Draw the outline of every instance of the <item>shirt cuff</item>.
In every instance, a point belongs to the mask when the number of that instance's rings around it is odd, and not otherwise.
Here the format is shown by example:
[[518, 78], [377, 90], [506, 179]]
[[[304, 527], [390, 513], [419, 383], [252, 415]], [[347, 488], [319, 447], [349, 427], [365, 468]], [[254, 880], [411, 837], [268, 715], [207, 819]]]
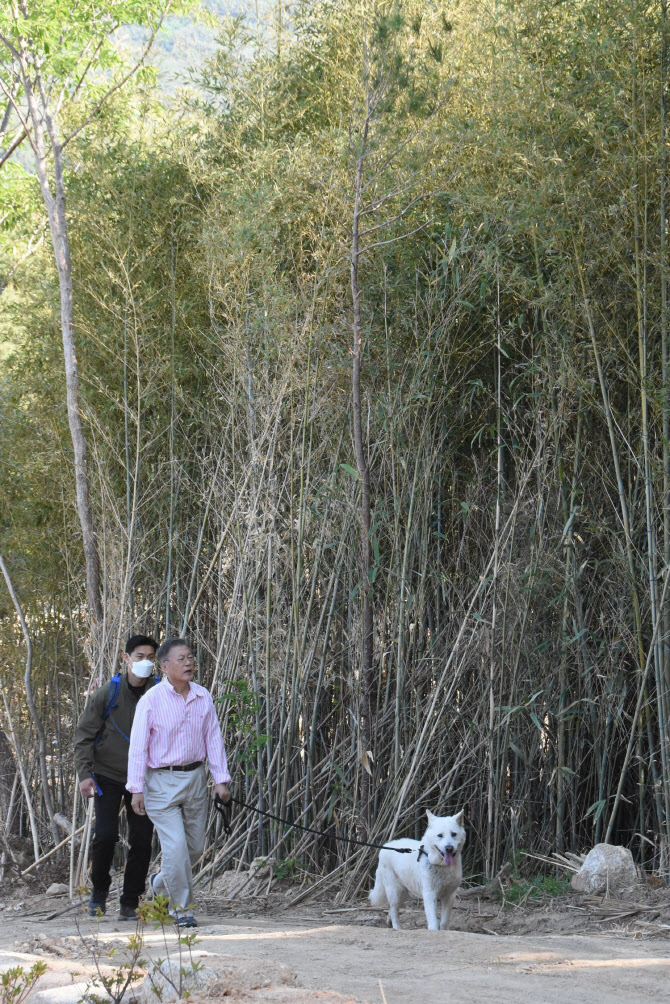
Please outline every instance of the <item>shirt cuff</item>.
[[134, 784], [130, 782], [126, 784], [126, 790], [132, 793], [143, 793], [143, 786], [138, 786], [136, 783]]
[[229, 773], [217, 772], [212, 771], [212, 777], [214, 784], [228, 783], [231, 781], [231, 777]]

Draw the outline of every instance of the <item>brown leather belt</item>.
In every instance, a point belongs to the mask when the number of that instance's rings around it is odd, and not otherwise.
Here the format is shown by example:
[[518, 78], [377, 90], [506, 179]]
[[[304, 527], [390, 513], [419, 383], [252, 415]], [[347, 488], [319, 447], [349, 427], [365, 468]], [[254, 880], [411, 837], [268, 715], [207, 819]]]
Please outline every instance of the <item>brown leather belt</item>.
[[154, 769], [159, 770], [166, 771], [187, 772], [192, 771], [203, 765], [203, 761], [197, 761], [185, 765], [169, 766], [160, 766]]

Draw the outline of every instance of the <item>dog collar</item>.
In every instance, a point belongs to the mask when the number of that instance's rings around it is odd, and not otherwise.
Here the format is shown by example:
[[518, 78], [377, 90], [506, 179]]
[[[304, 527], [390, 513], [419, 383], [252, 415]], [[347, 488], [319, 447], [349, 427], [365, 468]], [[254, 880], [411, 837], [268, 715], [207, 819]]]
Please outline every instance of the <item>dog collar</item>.
[[417, 857], [417, 861], [418, 863], [423, 855], [428, 856], [423, 844], [421, 844], [418, 851]]

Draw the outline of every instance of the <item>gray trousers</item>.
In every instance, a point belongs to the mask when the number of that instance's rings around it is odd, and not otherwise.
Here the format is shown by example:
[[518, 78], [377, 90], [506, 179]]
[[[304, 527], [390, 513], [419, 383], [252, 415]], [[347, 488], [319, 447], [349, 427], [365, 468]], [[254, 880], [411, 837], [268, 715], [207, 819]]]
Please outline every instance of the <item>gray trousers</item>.
[[160, 871], [153, 880], [153, 893], [169, 896], [171, 912], [191, 910], [193, 903], [192, 867], [204, 851], [208, 810], [205, 766], [189, 772], [176, 772], [147, 768], [145, 780], [145, 806], [147, 814], [153, 823], [160, 840], [162, 854]]

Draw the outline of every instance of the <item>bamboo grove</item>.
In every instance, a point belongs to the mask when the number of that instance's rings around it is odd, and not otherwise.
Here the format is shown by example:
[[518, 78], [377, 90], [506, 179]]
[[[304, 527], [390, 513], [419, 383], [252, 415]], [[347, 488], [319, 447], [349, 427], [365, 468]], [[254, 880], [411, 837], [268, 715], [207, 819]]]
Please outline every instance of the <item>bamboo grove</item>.
[[[254, 816], [240, 817], [225, 847], [210, 841], [201, 876], [271, 851], [313, 881], [340, 883], [342, 897], [364, 889], [373, 858], [334, 837], [419, 835], [426, 808], [465, 809], [471, 830], [466, 869], [489, 874], [524, 851], [580, 850], [604, 839], [629, 846], [643, 865], [667, 877], [670, 866], [670, 594], [670, 433], [667, 224], [667, 7], [632, 0], [350, 3], [312, 0], [255, 17], [223, 20], [215, 55], [175, 97], [165, 98], [147, 78], [131, 80], [73, 140], [65, 165], [83, 415], [101, 572], [103, 621], [92, 643], [67, 420], [55, 266], [34, 176], [11, 159], [1, 168], [2, 552], [32, 643], [27, 702], [25, 638], [8, 591], [0, 599], [3, 862], [10, 871], [22, 841], [35, 858], [55, 846], [54, 813], [86, 825], [73, 776], [70, 737], [90, 684], [110, 676], [127, 633], [186, 634], [197, 648], [200, 678], [218, 697], [238, 792], [249, 803], [330, 834], [318, 838]], [[360, 338], [359, 451], [351, 386], [357, 323]], [[85, 879], [85, 843], [66, 847], [73, 885]], [[361, 522], [361, 486], [369, 480], [369, 523]], [[365, 604], [370, 610], [371, 656], [366, 658]]]

